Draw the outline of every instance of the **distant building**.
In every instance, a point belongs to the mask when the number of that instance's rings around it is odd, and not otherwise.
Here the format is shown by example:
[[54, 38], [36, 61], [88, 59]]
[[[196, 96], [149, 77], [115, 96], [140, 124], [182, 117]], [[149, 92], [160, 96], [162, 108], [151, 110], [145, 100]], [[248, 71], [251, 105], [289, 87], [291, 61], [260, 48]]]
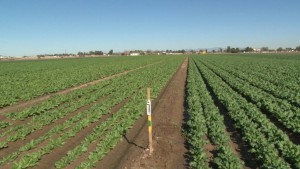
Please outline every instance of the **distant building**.
[[199, 53], [202, 54], [206, 54], [207, 52], [207, 50], [200, 50]]
[[139, 56], [141, 54], [139, 53], [130, 53], [130, 56]]
[[259, 49], [253, 48], [253, 51], [256, 52], [261, 52], [261, 49]]

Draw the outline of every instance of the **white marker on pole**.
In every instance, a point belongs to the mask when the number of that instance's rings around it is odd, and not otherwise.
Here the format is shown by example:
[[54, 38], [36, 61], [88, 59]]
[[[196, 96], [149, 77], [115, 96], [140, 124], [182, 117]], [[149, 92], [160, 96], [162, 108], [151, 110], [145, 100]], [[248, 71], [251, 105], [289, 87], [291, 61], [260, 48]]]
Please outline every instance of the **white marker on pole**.
[[152, 135], [152, 122], [151, 111], [151, 107], [150, 92], [150, 88], [147, 88], [147, 110], [148, 120], [148, 124], [149, 140], [149, 150], [150, 150], [149, 154], [151, 155], [153, 151]]

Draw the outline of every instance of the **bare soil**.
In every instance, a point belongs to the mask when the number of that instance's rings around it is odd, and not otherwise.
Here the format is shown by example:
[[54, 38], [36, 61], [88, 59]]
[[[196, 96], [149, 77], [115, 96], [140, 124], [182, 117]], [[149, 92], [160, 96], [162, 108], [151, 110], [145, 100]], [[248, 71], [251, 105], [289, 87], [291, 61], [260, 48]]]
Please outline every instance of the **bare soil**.
[[152, 116], [153, 122], [153, 145], [154, 149], [153, 153], [149, 156], [148, 143], [148, 135], [147, 116], [145, 115], [136, 122], [134, 126], [124, 137], [123, 141], [116, 146], [102, 161], [100, 161], [96, 168], [109, 168], [130, 169], [128, 168], [137, 169], [145, 168], [166, 169], [179, 169], [186, 168], [186, 159], [185, 155], [188, 151], [185, 147], [185, 139], [182, 135], [182, 128], [184, 116], [185, 82], [186, 84], [188, 57], [185, 60], [158, 98], [158, 99], [154, 101], [154, 107]]

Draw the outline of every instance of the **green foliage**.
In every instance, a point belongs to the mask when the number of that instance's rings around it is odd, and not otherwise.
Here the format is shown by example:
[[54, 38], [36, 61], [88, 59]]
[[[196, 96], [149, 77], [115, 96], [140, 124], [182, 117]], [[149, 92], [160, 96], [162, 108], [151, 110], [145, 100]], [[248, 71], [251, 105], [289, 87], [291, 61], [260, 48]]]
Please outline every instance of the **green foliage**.
[[27, 61], [11, 62], [0, 62], [1, 71], [0, 74], [1, 78], [0, 83], [0, 91], [1, 95], [0, 102], [0, 108], [14, 104], [20, 101], [29, 100], [45, 94], [51, 93], [74, 86], [102, 78], [107, 76], [112, 75], [128, 70], [140, 67], [150, 63], [158, 62], [164, 60], [164, 58], [156, 56], [149, 56], [145, 57], [126, 57], [88, 58], [62, 59], [52, 60]]
[[[103, 115], [107, 115], [111, 113], [111, 108], [129, 98], [129, 102], [124, 105], [120, 110], [96, 126], [91, 133], [86, 136], [81, 143], [67, 153], [65, 157], [55, 163], [55, 167], [60, 168], [64, 168], [81, 155], [87, 151], [91, 151], [87, 161], [83, 161], [80, 166], [84, 168], [92, 167], [108, 153], [122, 138], [124, 134], [144, 112], [145, 105], [144, 98], [145, 88], [151, 84], [153, 98], [157, 97], [162, 88], [166, 85], [171, 76], [177, 69], [183, 58], [182, 56], [167, 56], [161, 58], [160, 62], [150, 59], [147, 67], [130, 72], [125, 75], [114, 78], [86, 88], [76, 90], [68, 94], [53, 97], [39, 104], [21, 111], [8, 114], [8, 118], [19, 120], [28, 120], [27, 125], [17, 125], [2, 133], [2, 136], [8, 136], [5, 142], [1, 142], [5, 148], [8, 142], [26, 138], [26, 136], [36, 130], [41, 129], [45, 126], [65, 117], [69, 114], [78, 110], [85, 105], [92, 105], [87, 109], [79, 112], [67, 119], [61, 124], [52, 127], [48, 132], [36, 139], [32, 140], [18, 150], [10, 154], [5, 155], [0, 162], [0, 166], [12, 161], [14, 168], [26, 168], [36, 166], [41, 158], [45, 155], [51, 153], [55, 149], [60, 148], [84, 129], [94, 123], [99, 121]], [[89, 145], [96, 141], [99, 142], [95, 150], [89, 150]], [[42, 143], [46, 143], [40, 149], [36, 148]], [[27, 156], [19, 156], [24, 153]], [[28, 158], [32, 158], [30, 162]], [[97, 102], [102, 99], [100, 103]]]
[[188, 107], [187, 111], [189, 116], [189, 119], [187, 123], [188, 127], [186, 134], [190, 145], [189, 151], [191, 155], [191, 159], [190, 166], [193, 168], [208, 168], [208, 159], [205, 153], [204, 147], [208, 143], [204, 140], [205, 134], [209, 137], [213, 144], [217, 145], [218, 153], [214, 160], [218, 167], [219, 168], [229, 168], [233, 166], [236, 168], [242, 168], [242, 163], [240, 159], [234, 155], [229, 145], [229, 138], [226, 132], [225, 126], [223, 122], [224, 121], [218, 109], [215, 105], [198, 70], [194, 62], [190, 59], [188, 72], [187, 87], [187, 101]]
[[[261, 112], [260, 107], [264, 105], [264, 103], [262, 103], [255, 105], [251, 98], [259, 97], [259, 94], [269, 94], [261, 91], [257, 88], [253, 88], [253, 86], [249, 85], [247, 81], [243, 81], [239, 79], [237, 73], [227, 73], [232, 63], [225, 65], [225, 59], [227, 60], [231, 57], [220, 59], [219, 55], [215, 57], [193, 57], [196, 63], [198, 68], [213, 90], [219, 100], [227, 109], [230, 117], [234, 122], [235, 127], [240, 129], [242, 131], [243, 139], [248, 143], [251, 148], [251, 152], [254, 153], [256, 158], [261, 161], [261, 168], [299, 168], [299, 158], [300, 150], [299, 146], [291, 142], [286, 134], [279, 129], [267, 118], [265, 114]], [[234, 56], [233, 59], [240, 60], [238, 64], [241, 64], [241, 56]], [[277, 99], [270, 95], [265, 95], [265, 99]], [[284, 102], [278, 106], [280, 107], [288, 105], [288, 103]], [[249, 70], [245, 69], [245, 65], [243, 69], [246, 74]], [[258, 69], [255, 71], [259, 71], [257, 66], [252, 69]], [[290, 121], [296, 120], [296, 115], [294, 119], [290, 119]], [[277, 112], [271, 111], [275, 115]], [[212, 62], [219, 63], [217, 64], [212, 64]], [[245, 74], [240, 73], [242, 77]], [[243, 58], [249, 60], [251, 58]], [[219, 163], [219, 159], [215, 161]], [[245, 92], [249, 90], [249, 93]]]

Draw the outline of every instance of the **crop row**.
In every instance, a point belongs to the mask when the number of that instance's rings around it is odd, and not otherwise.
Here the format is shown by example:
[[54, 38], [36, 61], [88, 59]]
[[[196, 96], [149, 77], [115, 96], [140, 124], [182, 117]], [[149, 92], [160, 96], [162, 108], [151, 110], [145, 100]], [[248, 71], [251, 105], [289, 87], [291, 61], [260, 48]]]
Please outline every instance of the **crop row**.
[[240, 72], [239, 74], [247, 74], [260, 79], [268, 84], [271, 83], [278, 87], [283, 89], [282, 91], [298, 92], [300, 89], [299, 78], [298, 73], [299, 75], [299, 56], [279, 56], [281, 55], [276, 56], [258, 55], [242, 56], [241, 55], [235, 56], [227, 56], [225, 57], [221, 55], [219, 56], [217, 55], [213, 57], [205, 58], [205, 60], [209, 60], [219, 65], [223, 65], [232, 70]]
[[295, 107], [287, 102], [286, 100], [279, 99], [270, 94], [265, 92], [258, 88], [253, 86], [241, 79], [236, 77], [233, 75], [223, 70], [218, 68], [217, 66], [213, 66], [205, 62], [206, 67], [207, 66], [218, 75], [227, 83], [233, 88], [246, 97], [252, 102], [257, 105], [260, 109], [265, 110], [270, 114], [278, 119], [285, 127], [290, 129], [294, 131], [295, 132], [300, 133], [300, 108]]
[[[108, 153], [109, 149], [113, 148], [116, 144], [123, 136], [127, 131], [134, 123], [138, 118], [142, 116], [145, 110], [145, 102], [140, 102], [145, 99], [145, 87], [143, 91], [142, 89], [137, 95], [133, 96], [129, 103], [120, 109], [117, 113], [125, 117], [124, 122], [120, 121], [116, 123], [112, 128], [117, 128], [115, 129], [111, 129], [109, 133], [110, 135], [106, 136], [103, 140], [98, 143], [96, 148], [94, 151], [90, 152], [87, 160], [82, 162], [77, 168], [90, 168], [95, 166], [104, 156], [104, 155]], [[161, 68], [151, 72], [148, 77], [148, 85], [150, 85], [152, 89], [152, 99], [156, 98], [161, 90], [166, 84], [170, 77], [176, 70], [178, 68], [178, 64], [183, 62], [177, 62], [171, 61]], [[69, 150], [69, 154], [65, 158], [72, 157], [73, 152]], [[151, 82], [151, 79], [155, 79], [157, 80], [155, 82]], [[77, 148], [73, 149], [74, 150]]]
[[[26, 136], [35, 131], [41, 129], [45, 126], [50, 124], [58, 120], [75, 111], [88, 104], [90, 104], [94, 102], [100, 98], [106, 95], [106, 99], [109, 99], [114, 96], [110, 96], [113, 91], [116, 95], [115, 90], [116, 87], [120, 85], [116, 80], [115, 82], [111, 82], [111, 85], [101, 90], [95, 91], [91, 93], [88, 95], [83, 96], [79, 99], [74, 101], [71, 101], [55, 109], [52, 109], [49, 111], [44, 112], [40, 114], [35, 114], [28, 123], [19, 125], [15, 125], [14, 127], [9, 129], [0, 135], [3, 137], [9, 134], [10, 134], [7, 138], [5, 142], [1, 142], [1, 144], [0, 145], [5, 146], [10, 142], [16, 141], [20, 139], [25, 139]], [[32, 112], [30, 111], [23, 111], [19, 114], [23, 115], [28, 112]], [[121, 86], [120, 89], [121, 90], [128, 86], [126, 84], [126, 86]], [[126, 81], [125, 78], [124, 81]], [[131, 86], [134, 87], [136, 86]]]
[[295, 90], [290, 90], [284, 86], [277, 85], [269, 81], [263, 79], [257, 76], [252, 74], [248, 71], [243, 71], [236, 69], [220, 64], [216, 64], [215, 62], [211, 62], [214, 66], [218, 67], [224, 71], [225, 71], [241, 79], [258, 88], [262, 89], [262, 90], [271, 94], [278, 98], [282, 99], [287, 100], [292, 104], [296, 105], [296, 106], [300, 107], [300, 96], [299, 92], [293, 91]]
[[126, 57], [122, 58], [118, 57], [104, 58], [91, 58], [71, 59], [55, 60], [33, 61], [9, 62], [0, 62], [1, 69], [0, 76], [1, 77], [0, 86], [1, 99], [0, 100], [0, 108], [14, 104], [20, 101], [27, 100], [49, 93], [55, 92], [67, 88], [115, 74], [147, 65], [152, 63], [156, 63], [166, 59], [169, 57], [146, 56], [148, 57]]
[[[135, 75], [143, 71], [149, 71], [153, 69], [151, 65], [143, 70], [138, 70], [131, 72], [126, 76], [120, 76], [103, 82], [97, 85], [91, 86], [90, 87], [76, 90], [69, 94], [63, 95], [58, 95], [51, 98], [38, 105], [31, 107], [27, 108], [20, 112], [9, 113], [7, 117], [19, 120], [23, 120], [32, 116], [33, 117], [29, 122], [24, 125], [15, 125], [11, 128], [7, 129], [4, 133], [1, 134], [1, 138], [12, 132], [18, 132], [18, 134], [13, 135], [8, 138], [9, 141], [15, 141], [18, 139], [23, 138], [27, 135], [36, 130], [55, 121], [76, 110], [87, 104], [94, 102], [101, 97], [107, 96], [114, 91], [119, 87], [120, 91], [125, 86], [121, 84], [128, 84], [132, 83], [137, 76]], [[7, 144], [1, 143], [2, 147]]]
[[[70, 139], [74, 137], [85, 128], [93, 123], [97, 123], [104, 114], [109, 114], [111, 108], [129, 97], [130, 101], [118, 112], [94, 128], [94, 132], [87, 136], [84, 140], [92, 143], [96, 137], [95, 134], [101, 135], [101, 141], [99, 142], [94, 154], [89, 157], [89, 160], [81, 165], [87, 166], [92, 166], [104, 155], [121, 139], [123, 132], [127, 130], [141, 114], [143, 110], [141, 105], [144, 105], [141, 94], [139, 94], [141, 89], [148, 85], [154, 86], [153, 93], [155, 97], [166, 83], [166, 82], [175, 71], [182, 60], [183, 59], [179, 57], [169, 62], [163, 62], [142, 70], [130, 73], [110, 80], [110, 85], [104, 88], [100, 88], [96, 91], [86, 94], [89, 96], [102, 90], [103, 89], [102, 94], [108, 89], [112, 88], [108, 95], [100, 104], [96, 103], [88, 109], [75, 115], [61, 124], [55, 126], [42, 136], [37, 139], [32, 140], [22, 147], [17, 151], [7, 155], [1, 160], [0, 165], [7, 165], [9, 161], [14, 161], [14, 167], [26, 168], [29, 167], [36, 166], [44, 155], [50, 153], [55, 149], [67, 143]], [[46, 111], [32, 115], [32, 119], [49, 114], [53, 114]], [[56, 167], [60, 166], [65, 163], [57, 162]], [[131, 109], [134, 111], [129, 117], [128, 114]], [[59, 108], [52, 108], [49, 110], [54, 111]], [[63, 107], [68, 103], [64, 103], [60, 106]], [[135, 111], [135, 104], [139, 111]], [[114, 119], [111, 124], [109, 119]], [[99, 98], [100, 94], [94, 97]], [[96, 154], [103, 154], [97, 157]], [[86, 100], [85, 96], [80, 96]], [[73, 156], [71, 152], [67, 154]], [[132, 97], [132, 93], [136, 93]], [[40, 146], [42, 142], [44, 146]], [[30, 150], [30, 154], [26, 152]], [[157, 79], [154, 81], [151, 79]], [[103, 135], [103, 130], [105, 134]]]
[[79, 132], [93, 123], [97, 122], [103, 115], [107, 114], [112, 107], [123, 99], [125, 99], [128, 94], [126, 93], [127, 94], [122, 97], [115, 97], [113, 100], [112, 98], [107, 102], [102, 104], [106, 105], [104, 106], [98, 105], [96, 108], [96, 106], [91, 109], [93, 110], [86, 111], [82, 113], [85, 114], [82, 119], [77, 123], [73, 124], [74, 125], [69, 127], [71, 128], [58, 137], [54, 139], [53, 137], [49, 140], [47, 145], [40, 148], [32, 153], [26, 153], [22, 158], [13, 164], [18, 167], [22, 166], [31, 167], [36, 165], [43, 155], [50, 153], [55, 148], [62, 147], [65, 143], [66, 142], [73, 137], [75, 137]]
[[207, 168], [207, 160], [201, 147], [205, 147], [205, 143], [203, 140], [204, 135], [208, 135], [208, 136], [212, 142], [216, 147], [217, 154], [213, 162], [220, 168], [242, 168], [242, 162], [233, 152], [229, 145], [230, 139], [226, 132], [223, 116], [220, 115], [219, 109], [215, 106], [213, 101], [208, 91], [204, 82], [195, 65], [194, 61], [190, 60], [189, 64], [187, 84], [188, 104], [188, 113], [190, 117], [188, 123], [189, 128], [187, 132], [188, 139], [191, 145], [190, 151], [193, 159], [190, 165], [195, 168]]
[[222, 79], [200, 62], [201, 58], [194, 57], [197, 66], [201, 73], [207, 81], [212, 88], [218, 99], [226, 108], [230, 117], [234, 122], [235, 127], [238, 128], [242, 131], [243, 139], [249, 144], [251, 148], [251, 152], [256, 155], [257, 159], [261, 161], [261, 167], [266, 168], [290, 168], [290, 164], [294, 168], [300, 168], [299, 157], [300, 151], [299, 147], [291, 142], [286, 134], [279, 129], [262, 113], [260, 111], [256, 106], [250, 103], [238, 93], [237, 93], [227, 84]]
[[191, 161], [189, 163], [190, 166], [194, 168], [209, 168], [208, 166], [208, 162], [209, 160], [205, 152], [205, 145], [209, 143], [203, 139], [205, 138], [205, 137], [207, 133], [207, 127], [205, 122], [205, 118], [203, 114], [203, 109], [201, 104], [199, 100], [199, 96], [196, 79], [194, 77], [195, 75], [194, 70], [191, 66], [191, 61], [189, 61], [188, 73], [187, 82], [187, 110], [188, 116], [187, 127], [188, 127], [185, 133], [186, 136], [189, 144], [189, 153], [191, 157]]
[[[62, 124], [57, 125], [48, 132], [42, 136], [37, 139], [31, 141], [24, 146], [19, 149], [19, 151], [15, 152], [10, 155], [6, 156], [1, 162], [6, 162], [15, 160], [20, 154], [35, 148], [41, 143], [49, 139], [47, 146], [40, 148], [38, 157], [35, 155], [36, 151], [33, 155], [37, 159], [28, 166], [35, 165], [41, 156], [52, 151], [56, 147], [64, 143], [68, 139], [75, 136], [79, 132], [84, 128], [93, 123], [98, 121], [103, 115], [107, 114], [112, 107], [120, 102], [127, 97], [127, 95], [135, 91], [137, 89], [132, 87], [132, 90], [127, 90], [125, 94], [124, 91], [120, 92], [116, 92], [108, 99], [102, 102], [91, 107], [90, 109], [80, 112], [74, 116], [67, 120]], [[59, 134], [59, 137], [55, 139], [50, 139]], [[24, 156], [22, 159], [26, 160], [28, 156]], [[23, 166], [22, 161], [17, 165]], [[123, 94], [123, 96], [118, 96], [118, 94]]]

